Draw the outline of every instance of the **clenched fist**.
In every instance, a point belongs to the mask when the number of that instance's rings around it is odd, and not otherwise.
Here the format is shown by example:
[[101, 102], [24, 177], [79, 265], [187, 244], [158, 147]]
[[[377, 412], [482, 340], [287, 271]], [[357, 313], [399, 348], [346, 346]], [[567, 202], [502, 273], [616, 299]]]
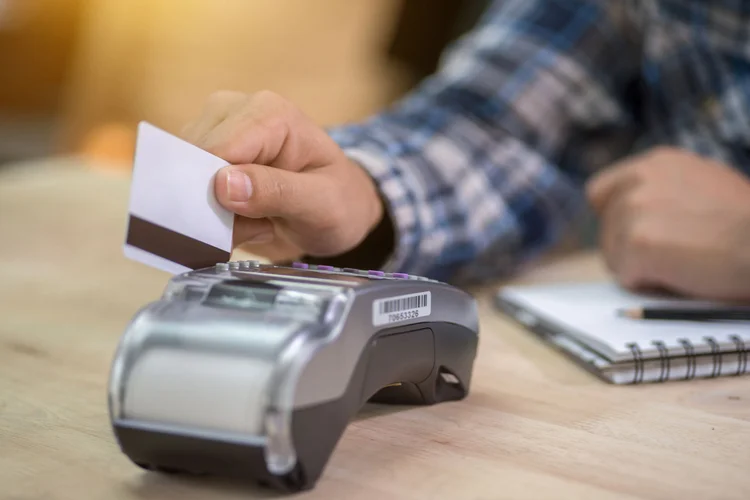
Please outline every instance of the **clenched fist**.
[[660, 288], [686, 295], [705, 299], [750, 301], [750, 180], [732, 168], [684, 151], [668, 148], [660, 148], [645, 154], [628, 159], [607, 169], [591, 180], [587, 187], [589, 200], [602, 221], [601, 246], [608, 265], [624, 286], [631, 288]]
[[321, 257], [335, 256], [353, 249], [377, 226], [383, 215], [383, 207], [374, 182], [364, 170], [349, 160], [333, 140], [292, 104], [272, 92], [261, 92], [251, 95], [229, 91], [212, 94], [200, 117], [182, 131], [186, 140], [232, 164], [218, 172], [214, 190], [220, 204], [235, 214], [235, 246], [241, 245], [252, 253], [277, 261], [291, 260], [306, 255]]

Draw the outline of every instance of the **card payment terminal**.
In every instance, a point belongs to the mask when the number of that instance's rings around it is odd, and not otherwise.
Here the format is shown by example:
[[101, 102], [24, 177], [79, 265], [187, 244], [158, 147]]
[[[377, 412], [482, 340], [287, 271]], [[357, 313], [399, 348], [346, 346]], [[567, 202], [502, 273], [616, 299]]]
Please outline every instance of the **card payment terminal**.
[[346, 426], [366, 402], [419, 405], [464, 399], [469, 390], [478, 340], [478, 321], [475, 301], [470, 295], [450, 285], [405, 274], [305, 265], [276, 266], [245, 261], [221, 264], [172, 277], [160, 299], [142, 308], [128, 325], [113, 360], [109, 386], [109, 408], [113, 430], [121, 450], [137, 465], [155, 471], [241, 476], [288, 492], [314, 488]]

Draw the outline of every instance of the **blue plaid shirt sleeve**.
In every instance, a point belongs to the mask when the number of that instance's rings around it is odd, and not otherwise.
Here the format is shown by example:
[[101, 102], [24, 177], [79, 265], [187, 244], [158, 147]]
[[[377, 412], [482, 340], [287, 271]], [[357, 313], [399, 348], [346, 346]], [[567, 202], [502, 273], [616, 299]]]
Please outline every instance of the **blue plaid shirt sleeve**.
[[503, 276], [557, 242], [584, 207], [580, 170], [565, 148], [576, 141], [577, 130], [610, 126], [627, 119], [622, 90], [633, 68], [635, 47], [629, 41], [625, 23], [607, 0], [503, 0], [491, 6], [475, 29], [448, 49], [438, 72], [389, 109], [362, 122], [331, 129], [331, 135], [348, 155], [368, 171], [378, 184], [396, 232], [395, 249], [384, 268], [455, 282], [474, 283]]

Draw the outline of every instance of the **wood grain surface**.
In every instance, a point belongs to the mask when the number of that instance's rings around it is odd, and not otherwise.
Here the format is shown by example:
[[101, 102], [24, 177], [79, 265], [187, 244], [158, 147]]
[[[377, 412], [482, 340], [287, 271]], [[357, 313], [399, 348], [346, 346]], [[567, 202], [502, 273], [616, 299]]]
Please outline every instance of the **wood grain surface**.
[[[463, 402], [397, 411], [369, 406], [347, 430], [316, 489], [298, 497], [308, 499], [562, 499], [750, 499], [750, 377], [625, 387], [611, 386], [590, 375], [495, 312], [490, 301], [495, 287], [475, 291], [481, 303], [481, 339], [472, 394]], [[0, 172], [0, 500], [63, 499], [239, 499], [276, 497], [275, 493], [221, 480], [193, 480], [146, 473], [132, 465], [117, 447], [108, 423], [105, 387], [115, 346], [127, 322], [140, 306], [159, 296], [169, 276], [124, 259], [121, 253], [129, 180], [124, 174], [90, 171], [69, 160], [16, 168]], [[605, 277], [597, 255], [577, 255], [541, 265], [517, 281], [538, 282]]]

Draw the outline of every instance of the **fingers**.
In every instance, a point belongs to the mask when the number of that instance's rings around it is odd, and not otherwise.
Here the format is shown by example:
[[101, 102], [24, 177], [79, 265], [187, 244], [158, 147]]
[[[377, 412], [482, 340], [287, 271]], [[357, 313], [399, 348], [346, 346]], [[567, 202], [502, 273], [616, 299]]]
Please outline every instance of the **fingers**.
[[610, 200], [616, 198], [622, 193], [632, 189], [641, 184], [652, 184], [656, 182], [674, 185], [679, 185], [682, 177], [688, 167], [694, 165], [696, 156], [690, 153], [670, 147], [656, 147], [644, 153], [627, 158], [602, 171], [591, 179], [585, 188], [589, 202], [596, 212], [600, 215]]
[[195, 144], [233, 164], [260, 164], [298, 172], [304, 168], [316, 168], [333, 162], [340, 149], [324, 131], [292, 104], [274, 93], [265, 91], [241, 98], [233, 93], [214, 97], [209, 103], [203, 117], [191, 128], [190, 135], [196, 140]]
[[233, 249], [251, 255], [263, 257], [273, 262], [286, 262], [296, 260], [302, 257], [303, 252], [289, 241], [282, 232], [277, 231], [273, 221], [267, 218], [261, 219], [251, 219], [243, 217], [236, 217], [234, 226], [233, 239]]
[[601, 219], [600, 245], [606, 265], [622, 285], [631, 288], [640, 286], [643, 276], [642, 269], [645, 257], [640, 248], [633, 245], [633, 231], [642, 216], [644, 192], [644, 169], [648, 167], [640, 157], [613, 165], [593, 178], [587, 186], [587, 196], [592, 207]]
[[[240, 218], [235, 226], [236, 242], [234, 248], [236, 252], [257, 257], [261, 257], [273, 263], [280, 263], [300, 260], [305, 254], [300, 248], [289, 241], [282, 232], [273, 232], [271, 241], [263, 242], [262, 240], [248, 241], [242, 241], [242, 236], [246, 229], [242, 227], [258, 221], [242, 218]], [[274, 225], [268, 219], [262, 221]]]
[[642, 188], [628, 190], [609, 200], [603, 212], [602, 219], [601, 248], [606, 264], [622, 286], [633, 289], [660, 285], [664, 277], [663, 246], [659, 228], [663, 228], [659, 221], [658, 216], [648, 202], [648, 193]]
[[233, 247], [244, 245], [261, 245], [273, 242], [274, 238], [274, 228], [271, 220], [266, 218], [260, 219], [251, 219], [243, 217], [235, 217], [233, 237]]
[[586, 187], [586, 194], [589, 202], [596, 213], [602, 215], [609, 203], [634, 187], [641, 181], [641, 164], [629, 161], [624, 161], [602, 171], [591, 179]]
[[623, 265], [627, 233], [630, 222], [627, 218], [627, 212], [623, 200], [623, 196], [618, 200], [612, 200], [603, 208], [601, 216], [601, 232], [599, 237], [601, 250], [606, 264], [610, 271], [617, 275], [621, 272]]
[[197, 145], [204, 142], [207, 134], [228, 117], [232, 110], [240, 108], [247, 99], [247, 95], [239, 92], [229, 91], [220, 91], [214, 93], [210, 96], [199, 117], [185, 126], [181, 132], [181, 136], [184, 140]]

